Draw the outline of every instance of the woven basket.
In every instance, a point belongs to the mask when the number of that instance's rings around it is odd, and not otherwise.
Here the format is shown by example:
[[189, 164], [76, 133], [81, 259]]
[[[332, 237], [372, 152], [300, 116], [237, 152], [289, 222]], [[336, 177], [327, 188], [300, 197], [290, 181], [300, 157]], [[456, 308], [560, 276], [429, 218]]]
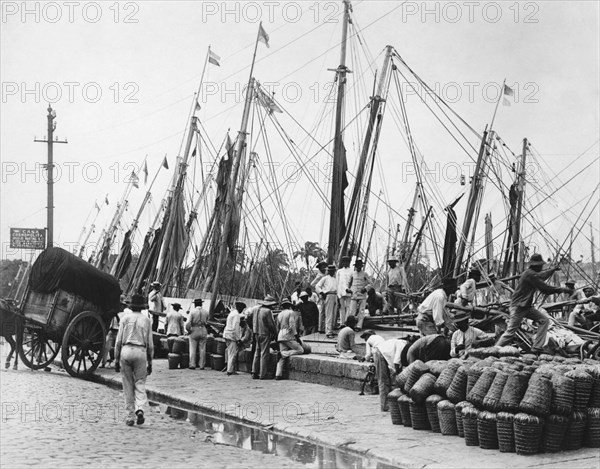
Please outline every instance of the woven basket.
[[428, 419], [426, 406], [418, 404], [411, 400], [409, 404], [412, 427], [415, 430], [429, 430], [431, 427]]
[[569, 420], [567, 416], [552, 414], [546, 418], [542, 441], [542, 450], [545, 452], [556, 452], [560, 451], [563, 443]]
[[514, 426], [515, 448], [517, 454], [527, 455], [528, 454], [535, 454], [539, 451], [543, 427], [545, 419], [524, 413], [519, 413], [514, 416], [513, 422]]
[[600, 408], [600, 378], [594, 376], [593, 380], [592, 389], [588, 403], [588, 407], [596, 408]]
[[412, 425], [409, 405], [412, 399], [407, 395], [402, 395], [397, 399], [400, 414], [402, 423], [405, 427], [411, 427]]
[[422, 375], [428, 372], [428, 366], [420, 360], [417, 360], [408, 366], [407, 378], [406, 382], [404, 386], [404, 392], [409, 393], [412, 388], [416, 383]]
[[425, 401], [425, 405], [427, 413], [429, 423], [433, 432], [437, 433], [441, 432], [440, 422], [438, 416], [437, 407], [438, 403], [442, 401], [443, 397], [435, 394], [429, 396]]
[[440, 428], [442, 435], [458, 435], [458, 431], [456, 423], [455, 405], [448, 400], [443, 400], [438, 403], [437, 407], [437, 411]]
[[549, 362], [553, 361], [553, 355], [545, 354], [541, 354], [538, 359], [541, 361], [544, 361]]
[[467, 397], [474, 386], [484, 371], [484, 368], [480, 366], [473, 366], [468, 370], [467, 375], [468, 376], [467, 383], [466, 391]]
[[478, 413], [477, 424], [479, 444], [480, 448], [485, 449], [498, 449], [499, 447], [497, 433], [497, 414], [489, 411], [482, 411]]
[[396, 376], [395, 382], [397, 387], [404, 391], [408, 376], [409, 369], [410, 365], [407, 367], [403, 368], [401, 372]]
[[587, 421], [584, 442], [585, 447], [600, 448], [600, 408], [587, 408]]
[[553, 362], [562, 363], [565, 361], [565, 357], [560, 356], [558, 355], [554, 355], [552, 359]]
[[477, 419], [479, 412], [475, 407], [469, 406], [462, 409], [462, 421], [465, 443], [468, 446], [478, 446], [479, 444], [477, 424]]
[[573, 406], [574, 411], [585, 411], [592, 392], [593, 383], [594, 379], [587, 372], [580, 370], [574, 370], [565, 374], [565, 376], [573, 379], [575, 384], [575, 390]]
[[564, 361], [565, 364], [580, 364], [582, 363], [580, 359], [576, 358], [566, 358]]
[[564, 449], [571, 450], [575, 450], [580, 449], [583, 445], [583, 441], [587, 420], [587, 413], [585, 412], [574, 411], [570, 416], [566, 434], [564, 441]]
[[514, 433], [513, 422], [514, 414], [506, 412], [499, 412], [496, 417], [497, 435], [500, 452], [515, 452]]
[[402, 391], [399, 389], [393, 389], [387, 396], [387, 402], [390, 412], [392, 424], [397, 425], [401, 425], [402, 421], [398, 404], [398, 398], [403, 395]]
[[436, 376], [436, 378], [440, 376], [440, 375], [447, 366], [448, 362], [444, 360], [431, 360], [427, 362], [428, 369], [429, 367], [429, 372]]
[[498, 371], [495, 368], [489, 367], [484, 370], [484, 371], [475, 384], [471, 390], [467, 395], [467, 400], [472, 403], [477, 407], [480, 408], [483, 406], [483, 401], [487, 393], [493, 382]]
[[526, 391], [528, 383], [528, 378], [526, 374], [522, 372], [518, 372], [509, 376], [505, 384], [500, 400], [500, 408], [502, 411], [514, 413], [519, 412], [519, 405]]
[[483, 408], [492, 412], [497, 412], [500, 408], [500, 400], [504, 387], [509, 376], [506, 372], [501, 371], [496, 374], [492, 383], [483, 401]]
[[573, 410], [573, 404], [575, 392], [575, 385], [573, 379], [555, 372], [552, 377], [552, 394], [551, 409], [553, 413], [561, 415], [570, 415]]
[[500, 357], [518, 357], [520, 354], [519, 349], [513, 346], [501, 346], [503, 347], [499, 347], [498, 353]]
[[459, 437], [464, 437], [464, 430], [462, 416], [462, 412], [464, 408], [473, 406], [467, 401], [461, 401], [455, 405], [455, 418], [456, 422], [457, 430]]
[[552, 383], [548, 377], [540, 373], [536, 373], [530, 380], [527, 390], [519, 406], [520, 410], [525, 413], [529, 413], [540, 416], [544, 416], [550, 414], [552, 393]]
[[451, 384], [446, 393], [448, 399], [452, 402], [456, 404], [466, 399], [466, 389], [468, 377], [467, 372], [467, 367], [463, 364], [457, 371], [453, 379]]
[[434, 391], [434, 385], [436, 381], [436, 377], [430, 373], [426, 373], [421, 375], [417, 382], [412, 386], [409, 392], [412, 399], [418, 404], [423, 404], [428, 396], [432, 395]]
[[446, 367], [440, 374], [435, 383], [434, 388], [434, 392], [439, 395], [446, 396], [447, 391], [450, 386], [455, 375], [462, 362], [454, 359], [449, 361]]

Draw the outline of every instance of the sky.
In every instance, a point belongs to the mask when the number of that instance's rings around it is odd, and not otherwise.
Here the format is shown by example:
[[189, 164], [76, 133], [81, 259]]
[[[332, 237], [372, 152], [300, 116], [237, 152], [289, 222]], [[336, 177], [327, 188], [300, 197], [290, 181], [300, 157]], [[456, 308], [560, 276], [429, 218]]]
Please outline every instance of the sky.
[[[259, 42], [254, 77], [270, 89], [288, 114], [280, 116], [295, 143], [309, 142], [304, 128], [324, 146], [331, 137], [331, 114], [319, 121], [318, 117], [332, 107], [328, 95], [340, 55], [342, 2], [332, 1], [270, 2], [154, 1], [122, 2], [4, 2], [2, 6], [0, 53], [2, 96], [0, 117], [2, 180], [0, 192], [0, 235], [3, 258], [28, 258], [29, 252], [9, 248], [9, 228], [45, 228], [46, 220], [45, 144], [33, 142], [46, 136], [48, 101], [57, 114], [55, 136], [69, 143], [55, 145], [55, 244], [71, 250], [96, 222], [90, 241], [96, 240], [114, 213], [131, 171], [139, 171], [146, 160], [151, 180], [166, 155], [171, 171], [180, 152], [187, 121], [203, 72], [208, 45], [220, 58], [220, 67], [206, 66], [196, 114], [215, 148], [220, 148], [227, 130], [234, 139], [240, 124], [245, 87], [260, 20], [269, 37], [269, 48]], [[493, 127], [513, 153], [519, 153], [525, 136], [533, 145], [532, 178], [539, 171], [535, 186], [553, 194], [553, 201], [543, 204], [534, 216], [563, 244], [574, 222], [589, 216], [597, 246], [600, 209], [590, 215], [590, 207], [598, 200], [599, 162], [599, 14], [597, 1], [503, 2], [424, 2], [352, 1], [354, 26], [360, 29], [360, 39], [352, 37], [346, 140], [349, 166], [353, 170], [363, 131], [350, 120], [355, 107], [363, 108], [372, 92], [375, 70], [380, 69], [385, 45], [392, 45], [415, 72], [434, 89], [480, 134], [490, 122], [503, 79], [514, 90], [509, 106], [499, 105]], [[466, 190], [459, 182], [459, 173], [468, 175], [475, 161], [452, 140], [407, 84], [403, 88], [413, 136], [447, 204]], [[373, 188], [393, 209], [371, 202], [370, 213], [386, 229], [402, 222], [413, 198], [415, 174], [406, 145], [387, 114], [375, 172], [386, 177]], [[281, 183], [294, 172], [301, 173], [284, 184], [282, 202], [291, 218], [292, 240], [280, 233], [281, 243], [327, 242], [328, 215], [316, 190], [278, 142], [271, 147], [281, 163], [269, 168]], [[163, 169], [156, 179], [151, 203], [139, 222], [142, 234], [155, 217], [172, 174]], [[312, 170], [323, 193], [328, 193], [327, 154], [316, 156]], [[573, 244], [574, 257], [590, 260], [590, 229], [586, 225]], [[131, 222], [148, 188], [140, 180], [140, 189], [132, 189], [124, 225]], [[201, 168], [210, 168], [211, 154], [205, 154], [202, 164], [189, 166], [196, 179], [192, 191], [201, 191]], [[503, 204], [491, 187], [479, 219]], [[384, 257], [388, 234], [385, 229], [375, 235], [374, 256]], [[257, 143], [256, 150], [263, 163], [268, 162], [265, 148]], [[268, 229], [283, 230], [281, 223], [274, 222]], [[465, 196], [456, 211], [463, 213]], [[473, 133], [467, 138], [478, 148]]]

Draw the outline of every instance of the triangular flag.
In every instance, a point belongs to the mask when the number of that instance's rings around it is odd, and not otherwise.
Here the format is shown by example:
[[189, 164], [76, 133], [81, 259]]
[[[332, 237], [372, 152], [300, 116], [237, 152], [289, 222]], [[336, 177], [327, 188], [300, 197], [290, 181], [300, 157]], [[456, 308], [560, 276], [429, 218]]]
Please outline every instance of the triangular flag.
[[269, 37], [268, 35], [262, 26], [262, 22], [259, 26], [258, 40], [264, 43], [269, 49]]
[[503, 97], [503, 106], [511, 106], [510, 101], [505, 97]]
[[209, 49], [209, 55], [208, 62], [213, 64], [217, 66], [220, 66], [220, 57]]
[[194, 157], [196, 154], [196, 149], [195, 147], [192, 153], [192, 157]]
[[195, 110], [198, 111], [202, 108], [201, 107], [197, 100], [196, 101], [195, 106]]
[[514, 96], [514, 90], [505, 84], [503, 90], [503, 94], [507, 96]]
[[134, 171], [132, 171], [131, 176], [131, 181], [132, 185], [136, 188], [139, 188], [139, 183], [138, 185], [139, 179], [137, 175], [136, 175]]
[[163, 161], [162, 164], [163, 167], [168, 170], [169, 168], [166, 156], [165, 156]]
[[148, 174], [147, 162], [145, 160], [144, 165], [143, 171], [144, 175], [144, 185], [146, 185], [147, 184]]

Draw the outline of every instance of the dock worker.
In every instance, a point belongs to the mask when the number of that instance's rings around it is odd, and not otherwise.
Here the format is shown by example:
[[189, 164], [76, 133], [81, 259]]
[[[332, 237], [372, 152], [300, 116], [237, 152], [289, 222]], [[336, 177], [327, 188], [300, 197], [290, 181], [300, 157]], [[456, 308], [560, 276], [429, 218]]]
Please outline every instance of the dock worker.
[[388, 310], [389, 306], [384, 297], [381, 293], [376, 291], [371, 285], [367, 290], [367, 296], [366, 307], [371, 317], [385, 314]]
[[329, 265], [327, 268], [327, 275], [321, 278], [321, 279], [316, 285], [316, 291], [320, 296], [323, 303], [323, 308], [325, 315], [325, 330], [327, 338], [333, 338], [336, 318], [337, 298], [337, 286], [336, 269], [335, 265]]
[[304, 335], [309, 335], [317, 332], [318, 328], [318, 323], [319, 313], [317, 305], [313, 301], [309, 301], [309, 293], [303, 290], [300, 294], [300, 302], [296, 305], [301, 315], [304, 331], [303, 330]]
[[384, 338], [378, 335], [372, 330], [366, 330], [359, 336], [365, 341], [366, 353], [364, 357], [365, 361], [373, 361], [373, 355], [374, 347], [385, 340]]
[[408, 341], [401, 339], [389, 339], [378, 343], [374, 348], [373, 356], [377, 375], [380, 399], [380, 411], [389, 411], [387, 397], [392, 388], [392, 382], [396, 375], [400, 372], [402, 367], [401, 360], [403, 349], [408, 346]]
[[168, 312], [166, 317], [165, 328], [165, 332], [168, 337], [176, 336], [180, 336], [184, 334], [184, 325], [185, 319], [183, 315], [180, 311], [182, 307], [180, 303], [171, 303], [172, 311]]
[[470, 326], [469, 322], [470, 318], [470, 313], [466, 311], [456, 312], [453, 319], [457, 330], [452, 334], [450, 350], [450, 357], [461, 357], [472, 348], [489, 345], [492, 345], [494, 341], [494, 334], [488, 334], [477, 328]]
[[476, 304], [475, 301], [477, 289], [476, 285], [481, 279], [481, 273], [478, 269], [474, 268], [469, 271], [467, 280], [460, 285], [455, 303], [464, 306], [472, 306]]
[[279, 349], [280, 357], [277, 364], [275, 379], [280, 380], [285, 379], [284, 370], [287, 359], [291, 356], [304, 353], [304, 350], [299, 341], [300, 333], [302, 327], [301, 322], [300, 312], [292, 309], [292, 304], [291, 299], [286, 298], [279, 303], [282, 310], [277, 317], [277, 327], [278, 331], [277, 340], [279, 344]]
[[[569, 316], [568, 323], [569, 326], [577, 326], [588, 330], [592, 328], [594, 324], [594, 322], [600, 320], [600, 311], [598, 305], [593, 300], [595, 292], [594, 288], [590, 286], [587, 286], [582, 289], [584, 296], [584, 300], [579, 300], [581, 303], [577, 304]], [[589, 300], [588, 304], [582, 302], [587, 300]]]
[[223, 337], [226, 341], [227, 361], [227, 375], [237, 375], [236, 368], [238, 351], [239, 347], [243, 345], [242, 340], [241, 315], [246, 307], [246, 303], [239, 301], [235, 301], [235, 308], [228, 315], [225, 328], [223, 332]]
[[152, 331], [157, 333], [159, 324], [159, 316], [165, 316], [164, 312], [166, 308], [161, 290], [162, 286], [159, 281], [155, 281], [151, 283], [151, 287], [148, 296], [148, 300], [149, 304], [148, 311], [152, 317]]
[[351, 294], [346, 291], [346, 289], [353, 271], [350, 268], [350, 262], [351, 260], [349, 256], [343, 256], [340, 260], [340, 266], [336, 273], [339, 307], [339, 328], [341, 329], [344, 325], [349, 310]]
[[350, 306], [350, 310], [349, 314], [355, 316], [357, 319], [356, 330], [359, 331], [362, 329], [365, 313], [367, 297], [367, 290], [373, 282], [367, 273], [363, 271], [364, 262], [360, 258], [355, 261], [355, 269], [350, 277], [346, 291], [351, 294]]
[[[185, 326], [188, 333], [190, 360], [189, 369], [193, 370], [198, 367], [201, 371], [205, 368], [206, 360], [207, 326], [209, 318], [209, 312], [202, 308], [203, 302], [203, 298], [194, 299], [195, 308], [191, 311]], [[199, 361], [196, 359], [196, 353], [198, 349]]]
[[336, 349], [339, 353], [341, 358], [346, 358], [353, 359], [358, 357], [358, 351], [355, 342], [355, 329], [357, 322], [355, 315], [350, 315], [346, 318], [345, 327], [339, 332], [336, 347]]
[[449, 295], [453, 293], [456, 289], [456, 281], [453, 277], [444, 279], [442, 287], [435, 290], [427, 296], [423, 302], [418, 306], [417, 310], [418, 314], [416, 324], [422, 336], [433, 335], [437, 334], [442, 331], [445, 327], [449, 330], [454, 331], [454, 326], [446, 309], [446, 305]]
[[403, 266], [399, 265], [398, 260], [395, 256], [390, 256], [387, 260], [389, 268], [387, 275], [387, 301], [389, 305], [389, 314], [400, 314], [403, 307], [402, 299], [400, 294], [408, 292], [408, 282], [406, 273]]
[[260, 308], [253, 313], [252, 321], [253, 323], [252, 328], [256, 344], [251, 374], [253, 379], [267, 379], [268, 366], [270, 354], [270, 342], [277, 339], [277, 330], [272, 311], [277, 304], [277, 301], [271, 295], [267, 295], [264, 300], [258, 302]]
[[562, 293], [567, 293], [572, 294], [573, 290], [561, 287], [554, 287], [543, 281], [553, 275], [560, 267], [554, 267], [543, 273], [541, 272], [544, 265], [544, 260], [540, 254], [533, 254], [530, 259], [528, 268], [524, 271], [512, 296], [509, 308], [510, 317], [506, 330], [497, 343], [498, 346], [503, 346], [508, 344], [512, 341], [524, 317], [538, 322], [538, 328], [535, 335], [531, 352], [535, 354], [541, 353], [546, 340], [550, 319], [548, 314], [533, 307], [533, 296], [538, 290], [545, 294]]
[[420, 338], [411, 345], [407, 352], [407, 363], [410, 364], [418, 360], [425, 362], [432, 360], [448, 360], [450, 357], [450, 341], [444, 334], [431, 334]]
[[147, 401], [145, 386], [147, 376], [152, 373], [153, 339], [150, 319], [140, 312], [148, 307], [143, 296], [134, 293], [129, 304], [129, 310], [123, 316], [120, 322], [115, 345], [115, 372], [122, 372], [122, 385], [127, 415], [126, 422], [128, 426], [134, 426], [134, 416], [136, 417], [135, 421], [139, 426], [145, 422], [144, 411]]
[[[319, 293], [315, 291], [317, 283], [323, 278], [327, 276], [327, 268], [328, 264], [324, 261], [317, 262], [318, 273], [307, 288], [312, 300], [312, 292]], [[319, 316], [318, 331], [321, 333], [325, 333], [325, 329], [326, 317], [323, 299], [316, 295], [316, 301], [319, 311]]]

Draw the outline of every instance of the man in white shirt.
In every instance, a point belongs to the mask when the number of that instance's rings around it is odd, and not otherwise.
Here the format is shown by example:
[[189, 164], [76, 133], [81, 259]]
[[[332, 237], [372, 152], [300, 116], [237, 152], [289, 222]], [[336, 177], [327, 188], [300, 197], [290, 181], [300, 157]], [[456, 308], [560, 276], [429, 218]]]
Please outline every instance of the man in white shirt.
[[177, 303], [172, 303], [172, 310], [167, 314], [165, 324], [165, 332], [167, 337], [176, 336], [180, 336], [184, 334], [184, 325], [185, 319], [182, 313], [180, 313], [181, 308], [181, 304]]
[[362, 333], [360, 337], [365, 340], [366, 346], [366, 353], [364, 357], [365, 361], [372, 361], [373, 357], [373, 351], [376, 346], [385, 341], [385, 339], [377, 334], [372, 330], [367, 330]]
[[348, 311], [349, 311], [351, 295], [346, 291], [346, 287], [348, 284], [352, 275], [352, 271], [350, 268], [350, 257], [346, 256], [343, 256], [340, 261], [340, 268], [336, 271], [337, 287], [337, 295], [340, 303], [339, 312], [339, 326], [342, 327], [344, 326]]
[[277, 316], [277, 328], [278, 332], [277, 339], [279, 346], [280, 357], [277, 363], [275, 380], [281, 380], [285, 378], [284, 374], [286, 362], [289, 357], [298, 354], [304, 354], [304, 349], [298, 340], [302, 329], [302, 324], [300, 312], [292, 309], [292, 303], [290, 299], [286, 298], [281, 301], [280, 307], [283, 309]]
[[471, 271], [469, 272], [467, 280], [460, 286], [455, 303], [464, 306], [475, 305], [476, 291], [476, 285], [481, 279], [481, 272], [477, 269], [471, 269]]
[[241, 314], [246, 307], [245, 303], [236, 300], [235, 305], [235, 309], [230, 312], [227, 318], [225, 328], [223, 332], [223, 337], [226, 341], [227, 353], [227, 375], [237, 375], [236, 368], [238, 349], [241, 344], [242, 339]]
[[161, 290], [162, 286], [158, 281], [151, 282], [151, 288], [148, 295], [148, 305], [149, 303], [148, 311], [151, 315], [152, 323], [152, 331], [157, 333], [159, 324], [159, 317], [165, 316], [164, 311], [166, 308]]
[[454, 315], [454, 320], [457, 330], [452, 334], [450, 352], [451, 357], [462, 357], [469, 349], [484, 346], [488, 343], [491, 345], [494, 341], [494, 334], [488, 334], [477, 328], [470, 326], [469, 321], [471, 315], [467, 312], [461, 312]]
[[398, 259], [393, 256], [387, 259], [388, 265], [390, 267], [387, 273], [387, 299], [389, 306], [389, 314], [400, 314], [403, 306], [402, 299], [399, 294], [402, 293], [408, 292], [408, 283], [406, 273], [403, 266], [398, 265]]
[[[314, 291], [318, 282], [324, 277], [327, 276], [327, 262], [323, 261], [319, 261], [317, 265], [318, 272], [316, 276], [312, 281], [309, 288]], [[321, 334], [325, 332], [325, 313], [324, 302], [317, 294], [317, 298], [316, 302], [319, 310], [319, 317], [318, 330]]]
[[361, 331], [365, 315], [365, 311], [367, 299], [367, 291], [373, 282], [367, 273], [362, 270], [364, 265], [363, 260], [361, 259], [356, 259], [355, 264], [355, 269], [352, 274], [347, 285], [346, 292], [351, 293], [350, 308], [349, 314], [354, 315], [357, 319], [357, 330]]
[[444, 326], [452, 331], [455, 329], [450, 317], [446, 309], [446, 304], [448, 300], [448, 296], [456, 290], [456, 280], [452, 278], [445, 279], [442, 287], [435, 290], [429, 295], [425, 299], [417, 308], [418, 314], [416, 324], [422, 336], [438, 334], [438, 332], [442, 330]]
[[335, 265], [329, 265], [327, 268], [327, 275], [321, 278], [321, 279], [316, 285], [316, 291], [322, 299], [325, 318], [325, 330], [327, 338], [334, 338], [334, 333], [336, 316], [337, 296], [337, 280], [335, 276], [336, 270]]
[[381, 411], [389, 411], [387, 400], [387, 396], [392, 388], [392, 379], [396, 374], [400, 372], [402, 366], [401, 357], [403, 349], [407, 346], [407, 341], [400, 339], [390, 339], [379, 342], [374, 348], [373, 354], [378, 382], [380, 401], [380, 407]]

